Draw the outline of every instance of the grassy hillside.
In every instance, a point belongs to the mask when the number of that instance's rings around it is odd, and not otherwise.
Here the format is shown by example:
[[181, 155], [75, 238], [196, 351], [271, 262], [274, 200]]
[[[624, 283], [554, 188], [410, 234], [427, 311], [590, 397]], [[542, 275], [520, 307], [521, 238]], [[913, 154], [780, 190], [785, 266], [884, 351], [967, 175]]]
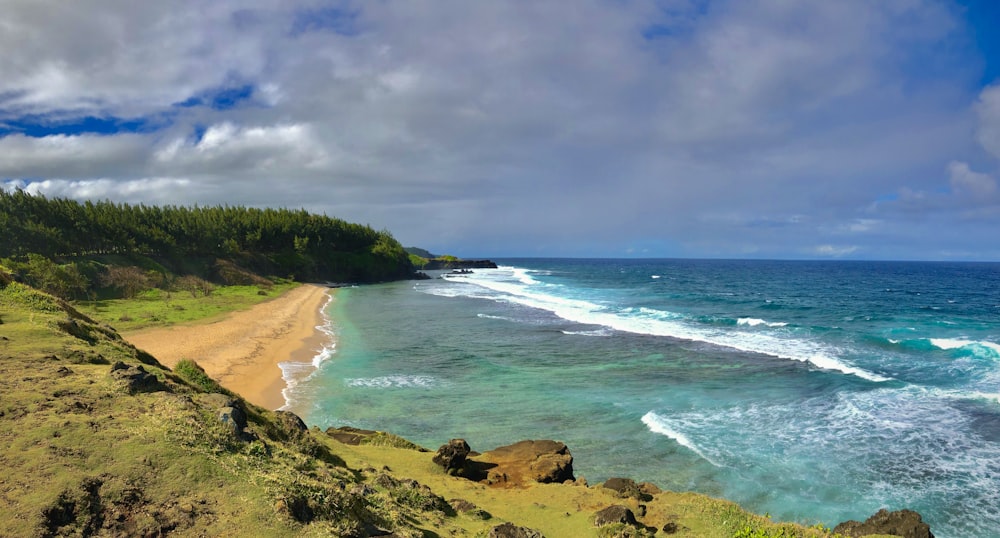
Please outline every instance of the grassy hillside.
[[[707, 537], [828, 536], [827, 532], [794, 525], [776, 525], [733, 504], [693, 494], [662, 492], [643, 500], [622, 498], [610, 489], [580, 485], [538, 484], [519, 489], [490, 486], [446, 474], [430, 460], [433, 453], [419, 451], [394, 435], [377, 435], [373, 444], [345, 445], [315, 429], [306, 431], [294, 415], [261, 409], [222, 389], [190, 360], [170, 371], [122, 340], [111, 326], [99, 324], [56, 298], [6, 278], [0, 269], [0, 467], [0, 536], [375, 536], [487, 536], [491, 528], [506, 521], [536, 529], [547, 537], [614, 536], [702, 536]], [[639, 517], [642, 527], [614, 525], [599, 529], [593, 526], [594, 512], [613, 503], [630, 507]], [[461, 498], [471, 504], [446, 502]]]

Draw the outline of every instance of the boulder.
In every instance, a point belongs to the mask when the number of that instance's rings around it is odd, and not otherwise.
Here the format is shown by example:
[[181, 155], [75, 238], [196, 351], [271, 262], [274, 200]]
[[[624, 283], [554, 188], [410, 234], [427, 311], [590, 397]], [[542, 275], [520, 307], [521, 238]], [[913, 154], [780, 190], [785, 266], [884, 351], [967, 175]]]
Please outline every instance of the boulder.
[[833, 529], [835, 533], [850, 537], [858, 537], [875, 534], [899, 536], [905, 538], [933, 538], [929, 525], [923, 522], [921, 517], [917, 512], [910, 510], [902, 510], [890, 512], [886, 509], [882, 509], [862, 523], [853, 520], [840, 523]]
[[275, 411], [276, 420], [275, 425], [278, 431], [276, 433], [279, 438], [286, 440], [298, 439], [308, 432], [308, 428], [301, 418], [291, 411]]
[[512, 523], [508, 522], [492, 527], [487, 537], [492, 538], [543, 538], [543, 536], [539, 531], [529, 528], [516, 526]]
[[611, 505], [599, 511], [595, 515], [594, 525], [598, 527], [615, 524], [624, 524], [638, 527], [638, 523], [633, 512], [625, 506], [619, 505]]
[[627, 478], [609, 478], [603, 485], [603, 487], [615, 491], [619, 497], [626, 498], [632, 498], [643, 501], [648, 501], [652, 499], [652, 496], [643, 492], [641, 488], [634, 480]]
[[148, 372], [141, 366], [129, 366], [124, 363], [119, 361], [112, 365], [110, 374], [113, 378], [121, 383], [130, 394], [134, 394], [142, 392], [152, 392], [165, 389], [156, 376]]
[[243, 411], [236, 407], [229, 406], [220, 408], [218, 412], [218, 417], [221, 422], [232, 429], [234, 433], [239, 434], [247, 427], [247, 418]]
[[564, 443], [548, 440], [526, 440], [487, 452], [478, 457], [477, 461], [490, 468], [486, 482], [490, 484], [503, 484], [511, 486], [522, 485], [533, 482], [546, 483], [560, 483], [574, 480], [572, 465], [573, 457]]
[[470, 447], [464, 439], [452, 439], [446, 444], [441, 446], [431, 460], [436, 464], [439, 465], [447, 472], [460, 469], [464, 466], [467, 457], [471, 451]]
[[469, 516], [484, 520], [488, 520], [492, 518], [492, 515], [468, 501], [463, 499], [452, 499], [447, 502], [456, 513], [463, 513]]

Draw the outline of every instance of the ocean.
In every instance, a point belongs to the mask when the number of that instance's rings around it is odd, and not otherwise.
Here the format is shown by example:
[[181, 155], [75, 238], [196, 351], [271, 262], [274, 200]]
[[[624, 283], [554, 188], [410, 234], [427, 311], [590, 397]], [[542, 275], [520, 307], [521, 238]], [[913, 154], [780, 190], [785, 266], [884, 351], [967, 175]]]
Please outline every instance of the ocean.
[[918, 510], [938, 537], [1000, 536], [1000, 264], [830, 261], [638, 260], [499, 259], [500, 268], [422, 281], [401, 282], [337, 290], [327, 308], [334, 344], [318, 352], [312, 365], [285, 364], [287, 407], [321, 428], [343, 425], [394, 432], [433, 450], [451, 438], [464, 438], [480, 452], [523, 439], [555, 439], [567, 443], [574, 457], [574, 471], [593, 484], [618, 475], [653, 482], [665, 489], [699, 492], [728, 499], [778, 520], [830, 526], [847, 519], [863, 520], [881, 508]]

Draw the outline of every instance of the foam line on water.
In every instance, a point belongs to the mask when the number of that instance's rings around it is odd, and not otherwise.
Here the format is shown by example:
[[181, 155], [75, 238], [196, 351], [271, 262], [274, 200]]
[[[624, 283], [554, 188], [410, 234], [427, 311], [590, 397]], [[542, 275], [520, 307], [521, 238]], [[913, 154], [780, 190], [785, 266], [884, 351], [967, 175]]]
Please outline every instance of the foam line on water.
[[694, 443], [685, 435], [672, 427], [666, 419], [652, 411], [648, 411], [641, 420], [651, 432], [657, 433], [668, 437], [697, 454], [700, 457], [716, 467], [723, 467], [709, 457]]
[[287, 361], [277, 364], [282, 372], [282, 376], [285, 386], [282, 390], [282, 394], [285, 404], [279, 409], [290, 409], [294, 404], [294, 396], [295, 388], [303, 381], [307, 379], [319, 369], [321, 365], [332, 357], [336, 352], [336, 336], [328, 310], [334, 299], [333, 294], [328, 292], [326, 300], [318, 310], [323, 323], [314, 328], [327, 336], [327, 342], [318, 349], [309, 363]]
[[624, 332], [670, 337], [703, 342], [748, 352], [809, 363], [816, 367], [855, 376], [874, 382], [890, 381], [890, 378], [845, 363], [835, 357], [836, 351], [807, 340], [777, 337], [768, 334], [703, 328], [687, 323], [683, 315], [647, 308], [614, 311], [593, 302], [554, 295], [551, 288], [516, 281], [517, 268], [502, 266], [495, 270], [477, 271], [465, 282], [500, 293], [493, 300], [506, 301], [551, 312], [561, 318], [583, 324], [600, 325]]
[[1000, 344], [987, 341], [978, 341], [963, 339], [939, 338], [930, 338], [929, 341], [933, 346], [943, 350], [968, 349], [974, 352], [977, 348], [985, 350], [989, 353], [996, 357], [1000, 357]]
[[380, 388], [427, 388], [437, 385], [437, 380], [431, 376], [411, 375], [390, 375], [370, 378], [349, 378], [344, 380], [347, 385], [351, 387]]
[[787, 326], [789, 324], [785, 322], [771, 322], [757, 318], [744, 317], [742, 318], [738, 318], [737, 325], [743, 325], [753, 327], [759, 326], [761, 325], [774, 328]]

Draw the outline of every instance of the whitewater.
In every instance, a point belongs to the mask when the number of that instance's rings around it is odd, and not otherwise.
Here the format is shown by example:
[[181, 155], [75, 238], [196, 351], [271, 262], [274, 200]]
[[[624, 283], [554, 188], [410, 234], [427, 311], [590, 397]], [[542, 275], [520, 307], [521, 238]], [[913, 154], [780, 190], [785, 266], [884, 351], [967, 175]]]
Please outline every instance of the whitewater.
[[288, 375], [287, 406], [321, 427], [345, 425], [393, 431], [431, 448], [460, 436], [480, 451], [525, 438], [553, 438], [566, 442], [574, 454], [576, 472], [594, 483], [617, 475], [652, 481], [667, 489], [696, 491], [729, 499], [778, 519], [831, 526], [846, 519], [862, 519], [882, 508], [919, 510], [937, 536], [1000, 536], [1000, 293], [998, 264], [688, 260], [518, 260], [502, 260], [500, 268], [419, 281], [338, 290], [326, 309], [336, 346], [321, 351], [307, 373]]

